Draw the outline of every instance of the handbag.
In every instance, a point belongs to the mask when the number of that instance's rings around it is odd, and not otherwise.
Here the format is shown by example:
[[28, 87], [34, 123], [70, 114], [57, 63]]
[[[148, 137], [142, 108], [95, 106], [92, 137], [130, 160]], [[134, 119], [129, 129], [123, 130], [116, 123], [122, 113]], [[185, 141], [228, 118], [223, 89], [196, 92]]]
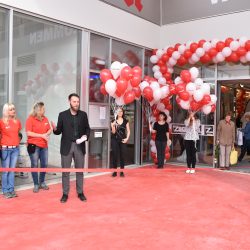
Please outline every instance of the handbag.
[[28, 144], [27, 149], [28, 153], [31, 154], [35, 153], [36, 147], [36, 145], [34, 144]]
[[230, 164], [233, 165], [237, 164], [238, 158], [238, 151], [236, 151], [234, 147], [233, 147], [230, 154]]

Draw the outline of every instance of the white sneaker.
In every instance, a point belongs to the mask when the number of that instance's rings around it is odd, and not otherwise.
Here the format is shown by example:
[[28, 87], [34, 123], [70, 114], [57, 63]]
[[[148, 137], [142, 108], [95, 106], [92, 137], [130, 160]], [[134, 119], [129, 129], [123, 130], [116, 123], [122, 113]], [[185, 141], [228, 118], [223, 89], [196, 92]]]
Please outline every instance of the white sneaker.
[[187, 171], [186, 169], [186, 173], [190, 173], [191, 171], [189, 168]]
[[195, 173], [195, 170], [193, 169], [191, 170], [190, 171], [191, 174]]

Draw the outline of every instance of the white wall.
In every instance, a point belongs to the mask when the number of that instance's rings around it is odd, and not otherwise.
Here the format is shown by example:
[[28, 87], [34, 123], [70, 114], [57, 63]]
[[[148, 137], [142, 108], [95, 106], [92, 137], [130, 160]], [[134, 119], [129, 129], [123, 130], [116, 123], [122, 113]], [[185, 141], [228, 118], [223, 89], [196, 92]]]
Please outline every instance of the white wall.
[[2, 4], [10, 6], [31, 12], [65, 22], [96, 31], [100, 32], [104, 34], [122, 39], [133, 43], [151, 48], [156, 48], [160, 46], [160, 27], [145, 20], [97, 0], [27, 0], [23, 1], [17, 0], [1, 0]]
[[184, 43], [188, 41], [199, 41], [200, 39], [204, 39], [209, 40], [215, 38], [223, 40], [228, 37], [239, 38], [243, 36], [250, 38], [250, 30], [248, 26], [250, 18], [250, 11], [245, 11], [247, 12], [243, 12], [214, 17], [181, 23], [177, 24], [167, 25], [161, 27], [160, 47], [163, 48], [170, 45], [171, 46], [177, 43]]

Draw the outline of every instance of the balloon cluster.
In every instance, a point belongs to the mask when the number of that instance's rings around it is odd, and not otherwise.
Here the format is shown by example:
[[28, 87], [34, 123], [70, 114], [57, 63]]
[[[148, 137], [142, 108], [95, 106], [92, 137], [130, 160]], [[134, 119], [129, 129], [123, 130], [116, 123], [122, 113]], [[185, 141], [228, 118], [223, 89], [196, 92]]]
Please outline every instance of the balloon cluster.
[[236, 96], [236, 111], [238, 115], [242, 115], [244, 113], [246, 98], [246, 92], [243, 88], [242, 90], [239, 90]]
[[193, 67], [189, 70], [182, 70], [179, 77], [176, 78], [174, 82], [175, 83], [176, 101], [177, 103], [182, 109], [189, 110], [196, 112], [201, 110], [205, 115], [215, 111], [217, 98], [214, 94], [210, 94], [210, 83], [204, 83], [202, 79], [198, 78], [199, 72], [196, 67]]
[[135, 99], [138, 100], [141, 95], [141, 91], [139, 87], [142, 77], [142, 69], [138, 66], [131, 68], [127, 64], [116, 61], [111, 64], [110, 69], [103, 69], [100, 73], [100, 78], [103, 83], [100, 88], [101, 93], [105, 95], [108, 94], [114, 98], [117, 105], [121, 106], [127, 104], [132, 103]]
[[153, 66], [154, 76], [158, 81], [160, 83], [164, 83], [171, 80], [171, 75], [173, 72], [173, 68], [175, 65], [182, 66], [189, 64], [195, 64], [199, 62], [204, 64], [212, 62], [216, 64], [224, 61], [236, 63], [237, 62], [246, 63], [250, 61], [250, 41], [246, 37], [242, 37], [239, 39], [228, 38], [223, 41], [219, 41], [218, 39], [214, 39], [210, 41], [207, 41], [203, 39], [197, 42], [188, 42], [185, 44], [176, 43], [174, 47], [168, 47], [161, 49], [154, 50], [150, 60], [156, 66]]

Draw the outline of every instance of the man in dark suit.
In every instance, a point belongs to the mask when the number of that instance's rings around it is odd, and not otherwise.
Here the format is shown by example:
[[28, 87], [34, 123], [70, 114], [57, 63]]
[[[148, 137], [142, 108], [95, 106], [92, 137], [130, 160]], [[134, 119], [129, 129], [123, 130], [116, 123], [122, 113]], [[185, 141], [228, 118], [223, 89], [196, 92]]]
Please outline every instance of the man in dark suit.
[[[69, 95], [68, 100], [69, 100], [70, 108], [60, 113], [58, 118], [57, 127], [52, 121], [53, 132], [57, 135], [62, 134], [60, 147], [61, 159], [62, 168], [71, 168], [72, 159], [74, 158], [75, 168], [84, 168], [85, 144], [89, 137], [90, 133], [90, 129], [87, 114], [83, 111], [79, 110], [80, 104], [80, 97], [74, 93]], [[64, 204], [67, 200], [70, 187], [70, 172], [62, 172], [62, 183], [63, 193], [62, 197], [60, 201]], [[86, 198], [83, 192], [83, 172], [76, 172], [76, 189], [78, 194], [78, 198], [82, 201], [86, 201]]]

